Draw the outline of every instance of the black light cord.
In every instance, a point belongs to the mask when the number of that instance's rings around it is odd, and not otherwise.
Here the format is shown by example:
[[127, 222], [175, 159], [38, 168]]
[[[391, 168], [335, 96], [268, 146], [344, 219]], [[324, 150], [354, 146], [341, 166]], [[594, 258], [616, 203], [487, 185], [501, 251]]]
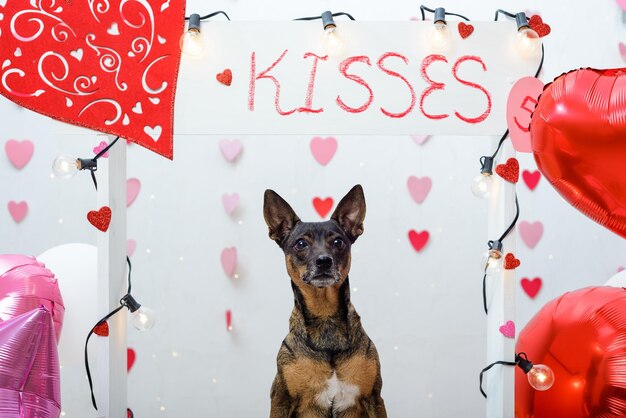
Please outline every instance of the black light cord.
[[479, 377], [479, 386], [481, 394], [487, 399], [487, 395], [484, 391], [482, 387], [483, 377], [484, 373], [491, 369], [493, 367], [497, 365], [515, 366], [519, 363], [516, 362], [504, 361], [497, 361], [493, 363], [492, 363], [486, 367], [481, 370]]
[[516, 15], [510, 12], [500, 9], [498, 9], [497, 11], [496, 9], [494, 21], [498, 21], [499, 14], [502, 14], [511, 18], [515, 18], [516, 16]]
[[[320, 16], [316, 16], [299, 18], [294, 19], [294, 21], [310, 21], [314, 20], [323, 19], [322, 18], [321, 14]], [[344, 16], [348, 17], [348, 18], [353, 21], [357, 20], [350, 14], [345, 12], [339, 12], [337, 13], [333, 13], [332, 15], [333, 17]]]
[[96, 178], [95, 173], [97, 170], [97, 160], [110, 150], [120, 138], [118, 135], [114, 140], [98, 153], [94, 157], [90, 159], [78, 159], [82, 163], [87, 162], [90, 164], [85, 164], [85, 166], [80, 168], [82, 170], [87, 170], [90, 172], [93, 183], [96, 191], [98, 187]]
[[[225, 16], [228, 21], [231, 21], [230, 17], [223, 11], [217, 11], [200, 17], [200, 20], [205, 20], [215, 16], [219, 14]], [[185, 21], [187, 21], [191, 18], [187, 16], [185, 17]]]
[[[131, 277], [132, 265], [128, 256], [126, 258], [128, 266], [128, 274], [127, 278], [128, 284], [128, 291], [120, 301], [120, 306], [119, 306], [110, 312], [96, 323], [89, 332], [86, 338], [84, 352], [85, 367], [90, 389], [92, 404], [94, 409], [98, 410], [93, 387], [93, 383], [89, 364], [88, 351], [88, 344], [91, 337], [94, 333], [95, 328], [104, 323], [122, 309], [129, 306], [124, 301], [126, 297], [130, 296], [131, 288]], [[133, 417], [132, 411], [130, 411], [131, 417]]]
[[[421, 13], [423, 22], [425, 19], [425, 11], [432, 12], [430, 13], [435, 13], [435, 10], [427, 7], [421, 4], [420, 9]], [[447, 16], [454, 16], [459, 17], [465, 20], [466, 21], [470, 21], [470, 19], [462, 15], [450, 12], [445, 12], [446, 17]]]

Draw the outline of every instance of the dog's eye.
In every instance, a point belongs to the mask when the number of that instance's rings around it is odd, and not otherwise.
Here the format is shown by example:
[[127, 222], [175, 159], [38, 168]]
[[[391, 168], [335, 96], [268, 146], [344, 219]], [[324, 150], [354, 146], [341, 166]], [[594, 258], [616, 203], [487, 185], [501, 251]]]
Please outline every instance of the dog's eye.
[[338, 249], [344, 248], [343, 247], [344, 245], [344, 241], [340, 238], [336, 238], [333, 242], [333, 246]]
[[300, 239], [296, 242], [295, 247], [295, 248], [298, 252], [299, 251], [303, 250], [308, 247], [308, 243], [304, 239]]

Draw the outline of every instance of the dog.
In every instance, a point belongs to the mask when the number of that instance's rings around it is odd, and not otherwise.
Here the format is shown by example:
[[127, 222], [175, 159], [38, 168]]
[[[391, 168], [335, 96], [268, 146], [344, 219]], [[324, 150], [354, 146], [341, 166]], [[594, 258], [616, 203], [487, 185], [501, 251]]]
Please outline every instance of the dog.
[[270, 418], [387, 418], [386, 409], [381, 395], [382, 381], [377, 350], [361, 325], [360, 318], [350, 300], [349, 272], [351, 263], [351, 246], [363, 232], [363, 223], [366, 210], [362, 186], [356, 184], [341, 201], [328, 222], [302, 222], [287, 202], [272, 190], [266, 190], [264, 197], [264, 217], [269, 230], [269, 235], [283, 250], [294, 296], [294, 306], [289, 323], [289, 333], [283, 341], [277, 356], [277, 373], [271, 388], [271, 405]]

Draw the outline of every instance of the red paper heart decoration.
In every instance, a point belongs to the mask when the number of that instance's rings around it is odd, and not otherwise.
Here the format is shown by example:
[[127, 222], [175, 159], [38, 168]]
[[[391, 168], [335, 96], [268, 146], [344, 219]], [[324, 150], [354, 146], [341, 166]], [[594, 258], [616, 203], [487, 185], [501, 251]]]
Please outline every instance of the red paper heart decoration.
[[533, 15], [529, 20], [529, 24], [530, 28], [534, 30], [540, 37], [544, 37], [548, 35], [551, 31], [551, 27], [547, 24], [543, 22], [541, 16], [537, 15]]
[[527, 278], [523, 278], [521, 281], [521, 285], [526, 294], [531, 298], [535, 298], [542, 286], [542, 281], [540, 277], [536, 277], [531, 280]]
[[135, 350], [131, 348], [127, 348], [127, 372], [131, 372], [130, 371], [133, 366], [136, 359], [136, 354]]
[[514, 269], [520, 266], [521, 263], [519, 259], [518, 259], [511, 253], [507, 253], [505, 257], [505, 261], [504, 266], [505, 269], [510, 270]]
[[328, 197], [324, 199], [318, 197], [313, 198], [313, 205], [316, 211], [323, 220], [332, 208], [334, 203], [332, 198]]
[[179, 39], [183, 32], [185, 2], [181, 0], [136, 1], [120, 0], [86, 1], [50, 1], [0, 0], [0, 80], [0, 94], [22, 106], [61, 121], [124, 137], [170, 159], [173, 155], [173, 108], [180, 54]]
[[226, 69], [222, 72], [217, 74], [216, 77], [217, 81], [227, 86], [230, 86], [232, 82], [232, 72], [230, 69]]
[[464, 39], [468, 37], [472, 34], [474, 30], [474, 26], [470, 24], [465, 24], [464, 22], [460, 22], [458, 25], [458, 29], [460, 36]]
[[505, 164], [500, 164], [496, 166], [496, 173], [501, 177], [507, 181], [513, 183], [517, 183], [519, 179], [519, 163], [517, 159], [513, 158], [509, 158]]
[[546, 87], [531, 118], [531, 136], [532, 148], [539, 170], [552, 185], [570, 204], [595, 221], [626, 239], [626, 172], [625, 168], [626, 154], [626, 103], [623, 98], [626, 93], [626, 72], [622, 69], [603, 70], [581, 69], [564, 74]]
[[108, 322], [104, 321], [93, 328], [94, 333], [99, 336], [106, 337], [110, 336], [109, 335], [109, 329]]
[[522, 173], [522, 177], [524, 181], [527, 186], [531, 191], [534, 190], [537, 186], [541, 177], [541, 176], [540, 172], [536, 170], [534, 171], [524, 170]]
[[112, 214], [111, 209], [107, 206], [103, 206], [97, 211], [93, 211], [88, 212], [87, 217], [88, 221], [94, 226], [101, 231], [105, 232], [108, 230]]
[[424, 248], [427, 243], [429, 239], [429, 231], [424, 231], [418, 232], [414, 230], [410, 230], [408, 233], [408, 237], [411, 244], [415, 250], [415, 251], [420, 252]]

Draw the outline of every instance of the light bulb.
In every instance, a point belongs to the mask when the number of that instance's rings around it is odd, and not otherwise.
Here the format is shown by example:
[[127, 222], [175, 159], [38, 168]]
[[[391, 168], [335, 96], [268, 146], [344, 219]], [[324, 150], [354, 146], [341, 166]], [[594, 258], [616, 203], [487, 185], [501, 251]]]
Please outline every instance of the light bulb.
[[493, 179], [492, 175], [479, 174], [472, 181], [471, 186], [471, 190], [475, 197], [486, 199], [490, 197], [493, 186]]
[[53, 161], [52, 170], [56, 177], [64, 179], [68, 179], [74, 176], [79, 170], [79, 162], [77, 158], [66, 154], [61, 154]]
[[180, 44], [182, 53], [193, 58], [199, 58], [204, 54], [205, 48], [203, 37], [200, 31], [200, 16], [197, 14], [191, 14], [189, 18], [189, 22], [187, 30], [181, 37]]
[[555, 379], [554, 373], [551, 368], [545, 365], [541, 364], [535, 364], [527, 374], [528, 381], [531, 386], [535, 389], [540, 391], [544, 391], [550, 389], [554, 383]]
[[526, 26], [519, 29], [516, 38], [515, 43], [515, 47], [517, 51], [522, 57], [526, 58], [530, 58], [537, 55], [541, 48], [542, 43], [541, 39], [537, 33], [532, 29]]
[[501, 251], [491, 249], [484, 254], [482, 260], [483, 260], [481, 265], [486, 274], [493, 275], [501, 273], [503, 269], [503, 259]]
[[322, 46], [324, 51], [328, 56], [332, 58], [336, 58], [342, 55], [344, 48], [344, 41], [341, 35], [340, 31], [338, 31], [336, 26], [330, 25], [324, 29], [322, 37]]
[[142, 306], [131, 314], [132, 318], [132, 323], [135, 328], [141, 331], [145, 331], [150, 329], [154, 327], [156, 320], [156, 314], [152, 309]]
[[451, 46], [452, 40], [451, 32], [448, 27], [445, 21], [436, 21], [431, 27], [429, 31], [429, 44], [432, 49], [437, 52], [445, 52], [449, 50]]
[[204, 43], [202, 35], [199, 30], [189, 29], [191, 30], [186, 31], [181, 38], [181, 49], [183, 53], [187, 56], [195, 58], [201, 57], [204, 52]]

